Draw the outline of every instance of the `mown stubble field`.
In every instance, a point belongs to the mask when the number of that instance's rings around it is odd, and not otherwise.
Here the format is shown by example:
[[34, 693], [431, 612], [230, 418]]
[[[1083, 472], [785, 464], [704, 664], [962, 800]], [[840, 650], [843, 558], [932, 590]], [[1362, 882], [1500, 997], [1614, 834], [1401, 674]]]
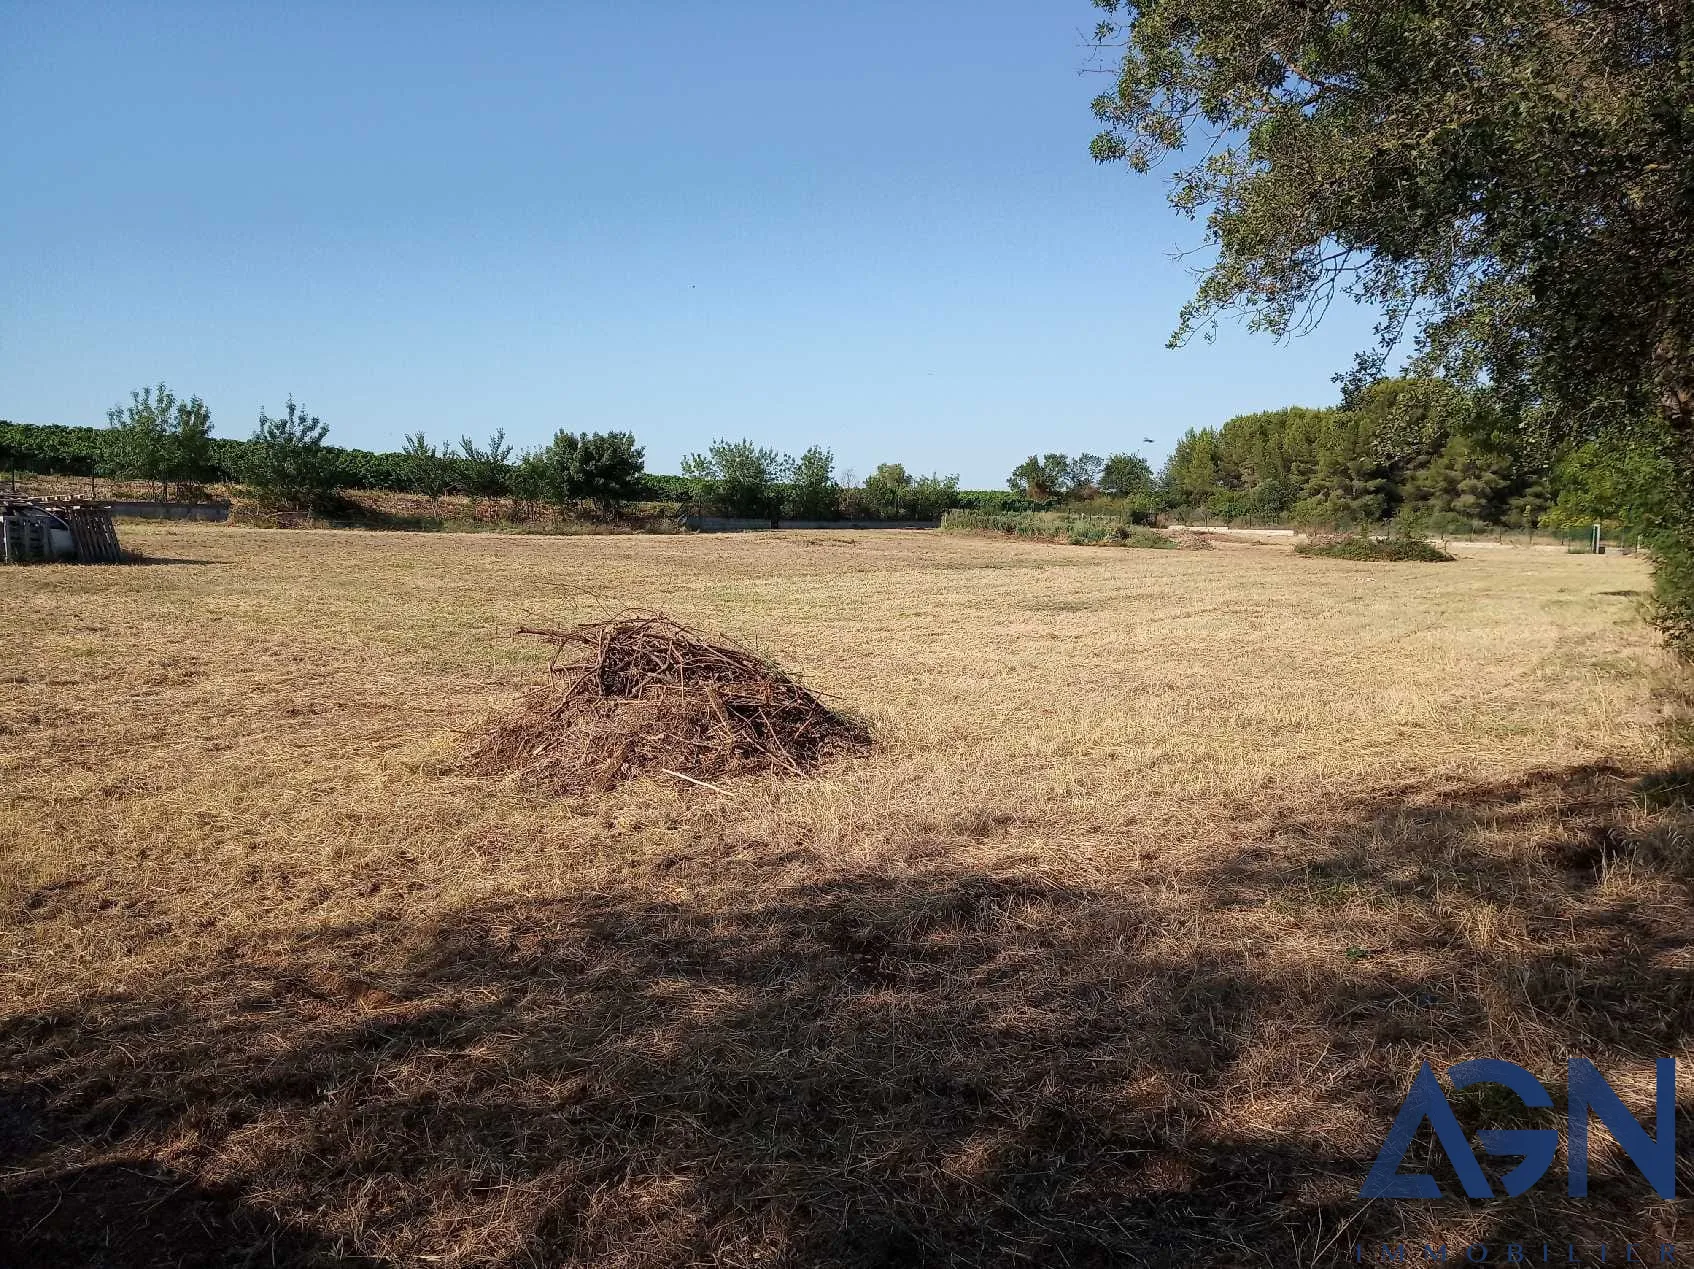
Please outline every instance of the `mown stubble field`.
[[[1338, 1264], [1353, 1243], [1407, 1236], [1694, 1238], [1683, 1202], [1659, 1203], [1627, 1162], [1602, 1161], [1587, 1204], [1563, 1199], [1563, 1165], [1519, 1201], [1361, 1205], [1354, 1195], [1419, 1061], [1506, 1056], [1557, 1087], [1566, 1055], [1591, 1056], [1645, 1119], [1652, 1057], [1687, 1056], [1694, 1029], [1694, 864], [1676, 780], [1687, 691], [1636, 614], [1648, 570], [1636, 559], [1479, 549], [1446, 566], [1376, 566], [1297, 558], [1283, 545], [1180, 552], [1022, 545], [913, 532], [542, 539], [142, 526], [124, 532], [155, 564], [0, 570], [0, 1060], [0, 1262], [101, 1264], [370, 1263], [471, 1265]], [[484, 722], [542, 676], [547, 650], [511, 639], [514, 627], [601, 618], [627, 607], [654, 608], [763, 650], [876, 729], [876, 751], [805, 779], [740, 779], [727, 793], [645, 780], [592, 800], [562, 800], [463, 773], [458, 763]]]

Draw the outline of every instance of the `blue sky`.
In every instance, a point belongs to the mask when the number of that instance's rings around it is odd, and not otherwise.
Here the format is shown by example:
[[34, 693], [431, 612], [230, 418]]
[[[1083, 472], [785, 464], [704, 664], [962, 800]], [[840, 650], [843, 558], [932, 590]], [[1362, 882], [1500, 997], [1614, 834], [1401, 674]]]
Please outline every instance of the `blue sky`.
[[1163, 345], [1193, 281], [1172, 253], [1198, 245], [1201, 228], [1168, 210], [1161, 181], [1092, 165], [1087, 2], [622, 4], [88, 5], [0, 1], [0, 413], [27, 422], [96, 423], [135, 386], [160, 379], [209, 402], [220, 434], [242, 436], [291, 392], [329, 425], [334, 442], [389, 449], [418, 427], [437, 440], [502, 427], [521, 449], [558, 430], [634, 430], [657, 472], [719, 435], [796, 451], [822, 443], [861, 475], [882, 460], [992, 488], [1028, 452], [1132, 449], [1160, 459], [1184, 430], [1248, 410], [1335, 400], [1331, 376], [1369, 336], [1364, 315], [1335, 311], [1316, 335], [1282, 345], [1238, 330], [1176, 352]]

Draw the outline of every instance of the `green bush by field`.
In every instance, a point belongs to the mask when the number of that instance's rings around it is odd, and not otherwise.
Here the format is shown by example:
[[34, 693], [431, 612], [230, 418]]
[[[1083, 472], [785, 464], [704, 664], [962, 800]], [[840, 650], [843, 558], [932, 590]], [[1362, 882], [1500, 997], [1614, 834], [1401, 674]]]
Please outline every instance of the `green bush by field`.
[[1316, 538], [1295, 546], [1295, 553], [1306, 556], [1335, 558], [1366, 562], [1451, 562], [1455, 557], [1422, 539], [1406, 537], [1376, 539], [1362, 536]]
[[1067, 543], [1075, 545], [1101, 545], [1169, 549], [1175, 545], [1170, 539], [1152, 529], [1131, 524], [1118, 517], [1048, 512], [995, 513], [966, 510], [949, 510], [942, 516], [941, 531], [981, 536], [1006, 536], [1037, 541]]

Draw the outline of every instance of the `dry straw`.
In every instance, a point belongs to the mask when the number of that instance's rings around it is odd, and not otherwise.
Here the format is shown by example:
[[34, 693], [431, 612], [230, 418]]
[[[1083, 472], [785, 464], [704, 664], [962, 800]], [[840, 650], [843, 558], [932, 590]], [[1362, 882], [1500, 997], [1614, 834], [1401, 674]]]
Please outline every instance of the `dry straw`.
[[[0, 643], [0, 1264], [382, 1264], [620, 1269], [706, 1264], [871, 1266], [1336, 1265], [1386, 1244], [1521, 1242], [1689, 1242], [1687, 1199], [1660, 1203], [1618, 1151], [1599, 1152], [1589, 1199], [1566, 1197], [1562, 1163], [1527, 1196], [1497, 1203], [1360, 1204], [1357, 1190], [1419, 1065], [1500, 1056], [1556, 1086], [1568, 1055], [1591, 1057], [1651, 1132], [1653, 1058], [1694, 1058], [1694, 810], [1680, 763], [1694, 694], [1634, 613], [1651, 580], [1642, 559], [1461, 546], [1442, 568], [1362, 566], [1219, 537], [1213, 551], [1068, 549], [1041, 542], [903, 532], [584, 537], [267, 531], [163, 522], [121, 526], [152, 562], [132, 568], [0, 567], [0, 607], [27, 636]], [[575, 681], [544, 667], [600, 660], [600, 642], [509, 637], [640, 606], [702, 631], [743, 630], [826, 701], [877, 720], [875, 748], [797, 779], [770, 753], [767, 777], [724, 777], [691, 766], [564, 799], [463, 771], [464, 727], [532, 680], [555, 705]], [[1466, 1130], [1526, 1126], [1509, 1103], [1455, 1100]]]

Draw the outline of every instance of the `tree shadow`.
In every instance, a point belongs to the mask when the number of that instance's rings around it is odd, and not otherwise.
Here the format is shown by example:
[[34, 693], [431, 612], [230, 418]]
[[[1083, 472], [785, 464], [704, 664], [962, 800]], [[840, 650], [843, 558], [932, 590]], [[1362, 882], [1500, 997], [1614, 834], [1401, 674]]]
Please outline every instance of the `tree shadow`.
[[83, 1266], [89, 1269], [155, 1269], [160, 1266], [200, 1269], [228, 1266], [275, 1266], [300, 1269], [317, 1266], [375, 1264], [356, 1255], [342, 1254], [313, 1233], [279, 1221], [244, 1201], [235, 1186], [208, 1186], [163, 1164], [143, 1158], [120, 1158], [54, 1169], [26, 1169], [36, 1149], [54, 1130], [47, 1127], [38, 1100], [14, 1096], [0, 1099], [0, 1166], [10, 1174], [0, 1185], [0, 1263], [9, 1266]]
[[[141, 1245], [171, 1221], [224, 1231], [231, 1264], [269, 1238], [302, 1264], [332, 1248], [407, 1264], [429, 1256], [460, 1264], [1041, 1265], [1341, 1263], [1352, 1243], [1433, 1236], [1445, 1223], [1524, 1236], [1626, 1228], [1647, 1239], [1660, 1206], [1626, 1164], [1597, 1169], [1588, 1204], [1554, 1194], [1488, 1203], [1360, 1203], [1356, 1193], [1420, 1058], [1504, 1056], [1545, 1075], [1569, 1053], [1616, 1065], [1686, 1051], [1694, 1026], [1694, 997], [1668, 913], [1645, 917], [1606, 875], [1633, 859], [1686, 899], [1686, 880], [1618, 826], [1634, 795], [1622, 771], [1586, 767], [1495, 786], [1396, 796], [1295, 824], [1195, 874], [1180, 893], [997, 874], [946, 860], [912, 873], [836, 872], [796, 886], [771, 883], [779, 851], [736, 864], [704, 848], [617, 892], [471, 905], [420, 930], [380, 921], [304, 934], [263, 961], [232, 955], [152, 984], [0, 1024], [0, 1141], [12, 1155], [0, 1177], [6, 1229], [114, 1228], [118, 1246]], [[1475, 926], [1484, 911], [1509, 926], [1510, 957]], [[1383, 947], [1339, 946], [1354, 931], [1376, 928]], [[51, 1191], [67, 1215], [41, 1214]]]

